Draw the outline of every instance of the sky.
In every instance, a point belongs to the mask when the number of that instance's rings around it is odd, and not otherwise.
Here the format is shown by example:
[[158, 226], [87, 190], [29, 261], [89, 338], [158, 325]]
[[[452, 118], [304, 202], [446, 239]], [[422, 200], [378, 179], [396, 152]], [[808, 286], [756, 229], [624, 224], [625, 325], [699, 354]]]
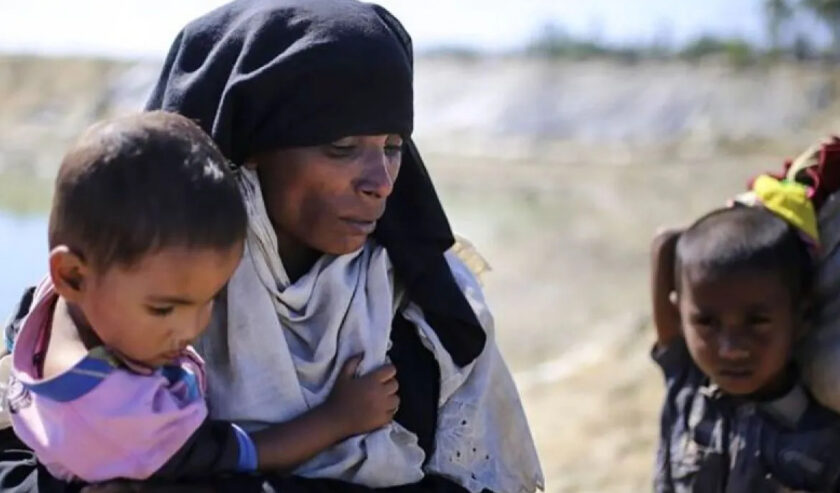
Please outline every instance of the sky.
[[[649, 43], [656, 39], [679, 45], [706, 32], [721, 35], [741, 36], [754, 41], [763, 41], [764, 24], [760, 0], [381, 0], [379, 2], [400, 18], [413, 37], [418, 50], [454, 45], [489, 51], [503, 51], [525, 45], [549, 22], [574, 35], [590, 37], [609, 43]], [[0, 51], [51, 54], [72, 54], [151, 58], [163, 57], [173, 37], [186, 22], [225, 2], [213, 0], [0, 0]]]

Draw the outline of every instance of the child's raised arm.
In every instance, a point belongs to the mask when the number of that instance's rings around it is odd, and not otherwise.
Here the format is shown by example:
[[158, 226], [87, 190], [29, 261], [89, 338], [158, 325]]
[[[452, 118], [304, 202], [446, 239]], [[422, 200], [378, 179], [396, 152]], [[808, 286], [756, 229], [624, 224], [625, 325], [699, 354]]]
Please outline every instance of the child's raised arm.
[[651, 249], [651, 269], [652, 315], [657, 334], [657, 347], [665, 347], [681, 336], [680, 327], [680, 316], [676, 305], [672, 301], [671, 296], [675, 291], [675, 259], [676, 245], [682, 230], [676, 229], [667, 229], [658, 233], [653, 239]]

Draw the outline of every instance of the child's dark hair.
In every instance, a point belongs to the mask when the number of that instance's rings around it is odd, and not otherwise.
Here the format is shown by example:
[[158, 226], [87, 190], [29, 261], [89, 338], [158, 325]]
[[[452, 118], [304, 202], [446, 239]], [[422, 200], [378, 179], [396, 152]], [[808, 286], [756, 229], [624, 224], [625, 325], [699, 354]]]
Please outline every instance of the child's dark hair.
[[96, 268], [105, 269], [115, 264], [130, 265], [146, 254], [170, 246], [225, 249], [234, 246], [244, 238], [247, 222], [246, 210], [226, 160], [209, 137], [195, 123], [180, 115], [158, 111], [137, 114], [98, 123], [88, 129], [65, 156], [57, 176], [49, 226], [49, 248], [65, 245]]
[[810, 291], [813, 263], [806, 244], [796, 229], [784, 220], [763, 207], [735, 206], [714, 211], [702, 217], [680, 235], [676, 249], [675, 279], [677, 291], [681, 289], [683, 274], [687, 268], [698, 269], [704, 275], [714, 276], [742, 272], [766, 271], [780, 273], [782, 282], [791, 288], [794, 301], [798, 301]]

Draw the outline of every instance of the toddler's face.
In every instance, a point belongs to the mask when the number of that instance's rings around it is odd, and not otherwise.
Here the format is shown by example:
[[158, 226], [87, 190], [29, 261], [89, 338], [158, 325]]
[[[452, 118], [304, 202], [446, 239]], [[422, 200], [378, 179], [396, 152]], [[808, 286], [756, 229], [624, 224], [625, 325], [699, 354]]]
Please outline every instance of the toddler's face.
[[214, 298], [227, 282], [238, 264], [242, 251], [241, 243], [228, 250], [170, 247], [147, 255], [130, 267], [113, 266], [100, 273], [94, 273], [85, 283], [77, 304], [87, 322], [102, 342], [130, 360], [151, 367], [158, 367], [175, 359], [179, 353], [205, 330], [209, 322]]
[[784, 382], [787, 365], [790, 359], [793, 344], [800, 328], [799, 308], [792, 298], [792, 291], [781, 280], [781, 276], [775, 273], [743, 272], [714, 276], [705, 275], [697, 269], [687, 269], [682, 274], [679, 309], [686, 342], [693, 359], [701, 370], [726, 393], [737, 395], [774, 392]]

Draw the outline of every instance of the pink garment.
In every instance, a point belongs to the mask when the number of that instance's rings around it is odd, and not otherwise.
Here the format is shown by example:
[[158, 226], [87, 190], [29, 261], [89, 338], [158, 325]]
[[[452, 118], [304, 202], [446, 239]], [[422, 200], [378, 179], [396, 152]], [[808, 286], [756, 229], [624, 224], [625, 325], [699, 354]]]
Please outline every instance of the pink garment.
[[57, 296], [48, 280], [39, 287], [30, 313], [24, 322], [14, 344], [12, 376], [7, 397], [14, 430], [20, 439], [35, 451], [38, 458], [53, 475], [64, 480], [103, 481], [117, 478], [146, 479], [163, 466], [187, 441], [208, 415], [204, 395], [204, 363], [191, 348], [174, 364], [143, 375], [130, 370], [104, 348], [95, 348], [80, 362], [64, 373], [49, 379], [42, 379], [37, 354], [43, 353]]

